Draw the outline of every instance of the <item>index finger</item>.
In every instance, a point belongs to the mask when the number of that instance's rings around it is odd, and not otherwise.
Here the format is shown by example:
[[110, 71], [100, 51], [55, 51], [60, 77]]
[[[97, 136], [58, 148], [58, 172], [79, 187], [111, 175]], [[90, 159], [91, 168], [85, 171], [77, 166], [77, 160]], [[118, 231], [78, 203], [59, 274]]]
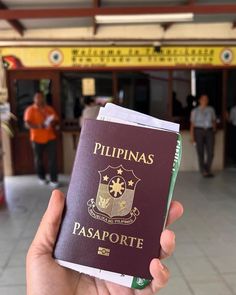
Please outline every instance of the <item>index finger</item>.
[[167, 221], [166, 226], [166, 227], [173, 223], [182, 216], [184, 211], [183, 207], [181, 203], [177, 201], [172, 201], [170, 207]]

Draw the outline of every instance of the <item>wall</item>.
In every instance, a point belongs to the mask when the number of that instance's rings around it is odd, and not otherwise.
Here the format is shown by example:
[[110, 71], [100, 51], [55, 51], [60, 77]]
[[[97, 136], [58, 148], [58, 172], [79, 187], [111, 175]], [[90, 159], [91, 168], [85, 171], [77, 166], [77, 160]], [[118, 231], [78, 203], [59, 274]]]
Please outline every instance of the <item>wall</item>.
[[[73, 138], [71, 133], [67, 132], [63, 132], [62, 136], [63, 148], [63, 157], [64, 173], [67, 174], [71, 174], [72, 169], [75, 155], [76, 151], [74, 148]], [[10, 143], [10, 139], [6, 132], [3, 129], [2, 133], [3, 153], [4, 151], [3, 160], [4, 170], [4, 174], [5, 176], [9, 176], [13, 175], [12, 165], [11, 148]], [[77, 133], [77, 141], [79, 135]]]
[[[194, 146], [190, 142], [190, 136], [189, 131], [182, 131], [181, 133], [183, 141], [183, 151], [181, 164], [180, 171], [198, 171], [198, 164], [196, 151]], [[67, 133], [63, 133], [63, 140], [64, 162], [64, 174], [71, 174], [74, 159], [75, 155], [75, 151], [73, 147], [73, 142], [71, 134]], [[223, 169], [224, 163], [223, 159], [224, 151], [224, 134], [223, 130], [219, 130], [216, 135], [215, 154], [213, 165], [213, 171], [219, 171]]]
[[[183, 152], [180, 171], [198, 171], [198, 167], [197, 156], [194, 146], [190, 142], [190, 136], [189, 131], [182, 131], [183, 145]], [[73, 139], [71, 133], [63, 132], [63, 151], [64, 173], [67, 174], [71, 174], [74, 159], [76, 150], [74, 148], [73, 143]], [[221, 130], [216, 133], [215, 155], [213, 165], [213, 170], [222, 170], [224, 165], [223, 157], [224, 153], [224, 132]], [[12, 170], [10, 148], [10, 142], [9, 138], [3, 130], [3, 139], [4, 161], [4, 170], [6, 176], [12, 175]]]
[[181, 102], [182, 106], [186, 108], [187, 104], [186, 100], [187, 96], [191, 94], [191, 72], [190, 70], [186, 70], [184, 71], [173, 71], [173, 91], [175, 91], [177, 95], [177, 99]]
[[[198, 171], [198, 165], [197, 156], [195, 148], [190, 142], [190, 135], [189, 131], [182, 131], [181, 134], [182, 134], [183, 144], [183, 151], [181, 165], [180, 171]], [[216, 134], [215, 150], [215, 154], [213, 164], [213, 171], [218, 171], [223, 169], [224, 165], [224, 134], [223, 130], [219, 130]]]
[[168, 98], [168, 79], [169, 73], [166, 71], [148, 71], [144, 73], [146, 73], [150, 75], [150, 115], [156, 117], [160, 118], [165, 118], [168, 111], [168, 104], [167, 106]]
[[[167, 118], [168, 113], [168, 109], [169, 81], [168, 83], [169, 75], [169, 71], [145, 71], [145, 73], [149, 75], [150, 79], [150, 115], [155, 117], [162, 118]], [[184, 71], [173, 71], [173, 91], [175, 91], [177, 95], [177, 98], [181, 103], [184, 108], [187, 104], [186, 99], [189, 94], [191, 94], [191, 72], [189, 69]]]
[[[72, 133], [68, 132], [64, 132], [62, 133], [63, 151], [63, 161], [64, 173], [67, 174], [71, 174], [73, 166], [74, 158], [75, 158], [76, 150], [74, 146], [73, 136]], [[79, 134], [74, 134], [75, 137], [76, 135], [76, 140], [78, 143], [79, 135]]]

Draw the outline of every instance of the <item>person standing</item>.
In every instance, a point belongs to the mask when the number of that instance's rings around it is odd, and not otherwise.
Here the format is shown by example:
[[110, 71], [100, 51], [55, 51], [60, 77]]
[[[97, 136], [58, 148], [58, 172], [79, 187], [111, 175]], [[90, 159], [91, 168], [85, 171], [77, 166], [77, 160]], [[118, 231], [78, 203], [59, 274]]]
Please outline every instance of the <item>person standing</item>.
[[44, 96], [41, 92], [37, 92], [34, 96], [34, 103], [28, 107], [25, 111], [24, 116], [25, 125], [30, 131], [30, 138], [32, 145], [34, 156], [35, 167], [39, 180], [40, 184], [47, 184], [48, 182], [46, 178], [45, 170], [43, 161], [43, 157], [46, 150], [48, 155], [48, 159], [50, 179], [49, 185], [53, 188], [57, 188], [59, 186], [58, 181], [57, 169], [56, 146], [56, 134], [55, 130], [59, 123], [59, 119], [57, 114], [55, 110], [50, 106], [46, 104]]
[[85, 106], [82, 112], [82, 114], [80, 118], [80, 127], [82, 128], [83, 123], [85, 119], [96, 119], [98, 115], [100, 107], [96, 104], [96, 102], [94, 98], [90, 96], [86, 96], [84, 99], [84, 102]]
[[[192, 143], [196, 143], [196, 146], [198, 157], [200, 171], [204, 177], [212, 177], [214, 176], [211, 171], [212, 164], [214, 155], [214, 148], [216, 125], [216, 116], [214, 108], [208, 105], [209, 104], [209, 100], [208, 96], [204, 94], [200, 96], [199, 101], [199, 106], [192, 110], [190, 119], [191, 123], [190, 131], [191, 139]], [[204, 156], [206, 152], [206, 157]]]

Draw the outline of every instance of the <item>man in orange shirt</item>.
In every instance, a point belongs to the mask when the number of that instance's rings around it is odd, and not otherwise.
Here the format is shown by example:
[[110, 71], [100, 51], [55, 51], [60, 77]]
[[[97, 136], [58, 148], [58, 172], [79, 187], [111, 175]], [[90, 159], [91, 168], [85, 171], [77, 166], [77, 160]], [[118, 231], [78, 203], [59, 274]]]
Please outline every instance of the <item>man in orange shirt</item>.
[[46, 104], [43, 94], [41, 92], [37, 92], [34, 96], [34, 103], [26, 109], [24, 115], [24, 119], [26, 127], [30, 130], [30, 137], [34, 154], [35, 168], [41, 184], [47, 184], [43, 162], [43, 155], [46, 149], [48, 154], [48, 158], [50, 178], [50, 186], [54, 188], [58, 187], [57, 165], [56, 152], [56, 136], [55, 129], [59, 122], [59, 118], [54, 109]]

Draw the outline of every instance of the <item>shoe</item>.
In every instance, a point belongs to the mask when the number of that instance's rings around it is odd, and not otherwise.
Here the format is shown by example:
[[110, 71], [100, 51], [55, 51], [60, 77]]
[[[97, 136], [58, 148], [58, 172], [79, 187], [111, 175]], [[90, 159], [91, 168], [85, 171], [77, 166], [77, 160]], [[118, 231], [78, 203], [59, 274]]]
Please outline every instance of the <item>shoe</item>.
[[45, 179], [40, 179], [39, 177], [38, 181], [40, 185], [47, 185], [48, 183], [49, 182]]
[[208, 178], [213, 178], [214, 176], [215, 175], [211, 173], [207, 173], [205, 177]]
[[212, 178], [216, 176], [210, 172], [206, 173], [204, 173], [203, 176], [207, 178]]
[[54, 189], [58, 188], [59, 187], [59, 183], [57, 182], [50, 181], [49, 184], [50, 187]]

